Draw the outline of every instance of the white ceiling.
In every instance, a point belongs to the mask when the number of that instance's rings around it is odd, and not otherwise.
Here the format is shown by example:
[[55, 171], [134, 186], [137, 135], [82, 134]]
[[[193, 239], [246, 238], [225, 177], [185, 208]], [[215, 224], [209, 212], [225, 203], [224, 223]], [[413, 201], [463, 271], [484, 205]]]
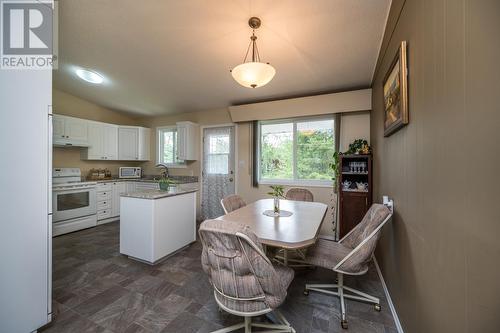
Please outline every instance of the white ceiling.
[[[142, 115], [157, 115], [213, 109], [238, 104], [356, 88], [368, 87], [371, 83], [391, 0], [162, 0], [61, 0], [59, 4], [59, 69], [54, 72], [54, 86], [59, 89], [109, 108]], [[252, 15], [262, 18], [262, 27], [256, 31], [258, 45], [262, 60], [271, 63], [277, 70], [275, 78], [266, 86], [255, 89], [243, 88], [232, 79], [229, 70], [243, 61], [251, 33], [247, 21]], [[98, 86], [87, 83], [77, 78], [73, 70], [79, 66], [92, 69], [106, 76], [105, 83]]]

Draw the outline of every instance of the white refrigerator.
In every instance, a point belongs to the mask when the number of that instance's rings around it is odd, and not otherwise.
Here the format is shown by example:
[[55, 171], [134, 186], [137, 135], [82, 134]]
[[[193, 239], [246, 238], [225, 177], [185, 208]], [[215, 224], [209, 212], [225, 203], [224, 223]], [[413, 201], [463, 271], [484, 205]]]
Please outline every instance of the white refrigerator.
[[51, 131], [52, 77], [52, 70], [10, 70], [0, 69], [0, 235], [0, 332], [19, 333], [32, 332], [51, 321], [51, 283], [52, 251], [51, 193], [52, 135]]

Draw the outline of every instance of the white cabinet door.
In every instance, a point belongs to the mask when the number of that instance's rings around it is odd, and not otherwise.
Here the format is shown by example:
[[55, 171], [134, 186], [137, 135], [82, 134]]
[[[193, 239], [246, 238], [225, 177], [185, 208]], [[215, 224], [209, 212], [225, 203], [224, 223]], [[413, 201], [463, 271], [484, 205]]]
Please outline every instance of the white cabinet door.
[[199, 139], [199, 127], [197, 124], [190, 122], [178, 122], [177, 125], [177, 138], [178, 158], [181, 160], [198, 160], [198, 148], [200, 144]]
[[86, 151], [82, 151], [82, 158], [89, 160], [118, 160], [118, 126], [116, 125], [90, 121], [88, 124], [88, 132], [89, 140], [88, 138], [89, 147]]
[[88, 122], [87, 120], [69, 117], [65, 118], [64, 130], [66, 138], [75, 141], [88, 141]]
[[106, 160], [118, 160], [118, 126], [110, 124], [103, 124], [103, 154]]
[[149, 128], [139, 127], [139, 135], [138, 152], [138, 156], [139, 160], [145, 161], [149, 161], [150, 159], [150, 143], [151, 139], [150, 134], [151, 132]]
[[127, 183], [125, 182], [115, 182], [117, 183], [113, 183], [113, 193], [112, 198], [113, 198], [112, 202], [111, 217], [115, 217], [120, 215], [120, 195], [127, 192]]
[[104, 145], [104, 137], [103, 124], [96, 122], [89, 122], [88, 126], [89, 146], [85, 158], [91, 160], [98, 160], [105, 159], [104, 150], [103, 151]]
[[118, 130], [118, 160], [139, 160], [138, 152], [139, 132], [138, 127], [122, 127], [120, 126]]
[[177, 125], [177, 158], [181, 160], [186, 160], [186, 151], [185, 147], [186, 147], [187, 134], [187, 130], [186, 126], [178, 124]]
[[54, 114], [52, 118], [53, 124], [53, 135], [54, 139], [61, 139], [65, 138], [65, 118]]
[[138, 183], [134, 182], [126, 182], [126, 193], [135, 192], [136, 190], [136, 184]]

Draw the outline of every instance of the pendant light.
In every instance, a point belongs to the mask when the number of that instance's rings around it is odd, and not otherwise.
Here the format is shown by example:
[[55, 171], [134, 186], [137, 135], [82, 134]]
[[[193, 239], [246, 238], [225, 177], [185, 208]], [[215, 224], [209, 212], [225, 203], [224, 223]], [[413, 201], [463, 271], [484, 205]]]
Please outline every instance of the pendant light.
[[[261, 62], [256, 42], [257, 38], [255, 35], [255, 29], [259, 28], [261, 24], [261, 20], [257, 17], [251, 17], [248, 22], [253, 31], [250, 40], [251, 40], [246, 53], [243, 63], [233, 68], [231, 71], [233, 78], [242, 86], [250, 88], [257, 88], [265, 85], [271, 81], [275, 75], [276, 71], [270, 64]], [[252, 51], [252, 56], [251, 61], [246, 61], [251, 47]]]

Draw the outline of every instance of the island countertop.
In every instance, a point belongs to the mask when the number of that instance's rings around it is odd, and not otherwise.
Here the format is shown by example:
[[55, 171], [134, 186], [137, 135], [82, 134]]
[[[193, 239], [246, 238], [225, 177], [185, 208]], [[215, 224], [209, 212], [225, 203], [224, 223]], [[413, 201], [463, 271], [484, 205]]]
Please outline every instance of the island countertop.
[[122, 193], [120, 197], [126, 197], [142, 199], [146, 199], [153, 200], [158, 199], [175, 196], [198, 191], [197, 189], [179, 189], [175, 187], [168, 191], [156, 190], [146, 190], [127, 193]]

